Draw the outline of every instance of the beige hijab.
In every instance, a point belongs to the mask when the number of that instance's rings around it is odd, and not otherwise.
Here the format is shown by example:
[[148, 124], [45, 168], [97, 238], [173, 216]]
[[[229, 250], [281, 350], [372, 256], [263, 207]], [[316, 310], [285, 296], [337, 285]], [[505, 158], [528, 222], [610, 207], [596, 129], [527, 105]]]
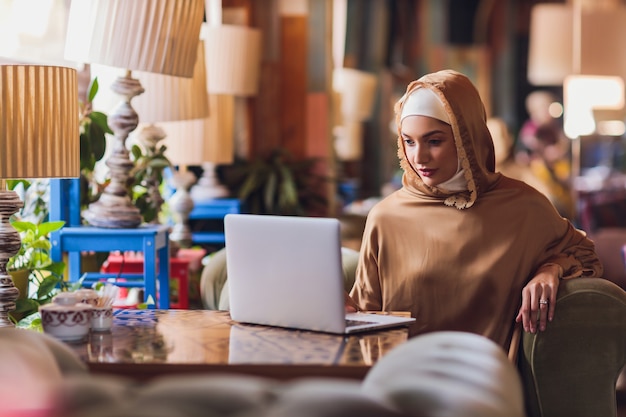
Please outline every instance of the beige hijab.
[[[478, 92], [469, 79], [461, 73], [451, 70], [443, 70], [423, 77], [413, 82], [408, 86], [405, 94], [396, 104], [395, 108], [398, 131], [398, 155], [403, 172], [403, 184], [405, 188], [415, 193], [442, 199], [444, 204], [461, 209], [470, 208], [482, 192], [486, 191], [499, 178], [495, 171], [495, 160], [493, 142], [486, 124], [486, 113]], [[408, 162], [400, 133], [402, 109], [408, 97], [418, 88], [429, 88], [439, 97], [448, 115], [455, 139], [460, 166], [464, 173], [467, 184], [467, 191], [447, 191], [443, 189], [426, 185]]]

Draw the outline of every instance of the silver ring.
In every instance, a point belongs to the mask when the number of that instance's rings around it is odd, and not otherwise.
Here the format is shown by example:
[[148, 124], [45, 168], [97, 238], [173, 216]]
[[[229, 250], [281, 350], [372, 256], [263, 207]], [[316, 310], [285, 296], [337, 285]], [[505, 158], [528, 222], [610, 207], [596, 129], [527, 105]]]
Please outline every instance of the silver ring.
[[539, 301], [539, 304], [547, 304], [550, 302], [546, 299], [543, 299]]

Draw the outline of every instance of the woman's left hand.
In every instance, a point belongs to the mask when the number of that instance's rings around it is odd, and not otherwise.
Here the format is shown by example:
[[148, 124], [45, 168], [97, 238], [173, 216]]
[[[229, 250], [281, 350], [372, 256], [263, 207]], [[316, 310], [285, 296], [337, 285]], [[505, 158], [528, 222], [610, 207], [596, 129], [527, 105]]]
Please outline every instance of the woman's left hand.
[[555, 309], [556, 299], [559, 283], [559, 275], [560, 269], [558, 265], [554, 264], [550, 264], [540, 268], [536, 274], [522, 290], [522, 302], [515, 322], [522, 322], [524, 331], [534, 333], [545, 330], [547, 323], [553, 320]]

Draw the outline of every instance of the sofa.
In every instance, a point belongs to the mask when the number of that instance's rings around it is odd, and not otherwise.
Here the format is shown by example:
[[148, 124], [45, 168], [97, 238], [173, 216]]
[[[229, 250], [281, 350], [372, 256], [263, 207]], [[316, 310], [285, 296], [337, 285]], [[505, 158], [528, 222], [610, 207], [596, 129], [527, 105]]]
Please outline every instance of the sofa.
[[[546, 331], [535, 334], [523, 333], [519, 342], [519, 349], [515, 364], [522, 380], [526, 412], [529, 417], [570, 417], [599, 416], [608, 417], [617, 415], [616, 385], [621, 393], [626, 393], [626, 375], [620, 376], [626, 362], [626, 292], [612, 280], [601, 278], [579, 278], [561, 281], [558, 294], [555, 318]], [[224, 248], [211, 256], [204, 268], [201, 279], [201, 294], [205, 308], [228, 309], [227, 275]], [[342, 248], [345, 289], [351, 288], [358, 259], [358, 251]]]
[[286, 381], [251, 376], [221, 374], [169, 375], [142, 382], [111, 375], [89, 373], [85, 366], [69, 347], [47, 335], [29, 330], [2, 327], [0, 331], [0, 415], [4, 417], [44, 416], [81, 417], [198, 417], [203, 416], [264, 417], [332, 417], [355, 416], [370, 417], [433, 416], [478, 417], [524, 417], [524, 407], [521, 381], [517, 370], [498, 346], [482, 336], [460, 332], [439, 332], [417, 337], [391, 351], [373, 366], [363, 381], [311, 377]]

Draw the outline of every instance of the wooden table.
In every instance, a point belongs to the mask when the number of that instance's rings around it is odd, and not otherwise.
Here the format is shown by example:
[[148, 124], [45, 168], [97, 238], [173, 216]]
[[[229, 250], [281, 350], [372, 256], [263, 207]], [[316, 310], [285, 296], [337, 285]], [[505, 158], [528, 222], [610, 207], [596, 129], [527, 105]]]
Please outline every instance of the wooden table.
[[204, 310], [116, 310], [112, 332], [101, 333], [92, 332], [86, 342], [70, 345], [88, 365], [90, 372], [116, 374], [142, 380], [165, 374], [180, 373], [240, 373], [284, 379], [308, 376], [335, 377], [362, 379], [370, 368], [382, 355], [408, 339], [408, 329], [404, 327], [348, 336], [336, 335], [237, 323], [231, 320], [228, 312]]

